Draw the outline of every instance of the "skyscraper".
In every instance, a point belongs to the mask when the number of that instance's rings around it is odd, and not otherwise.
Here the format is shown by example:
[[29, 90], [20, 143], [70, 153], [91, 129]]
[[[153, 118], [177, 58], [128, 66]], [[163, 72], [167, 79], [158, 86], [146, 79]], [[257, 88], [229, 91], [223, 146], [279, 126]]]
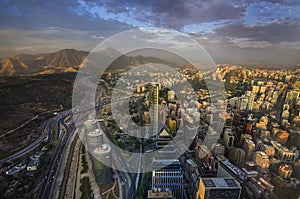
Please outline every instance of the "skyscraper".
[[89, 150], [91, 154], [92, 153], [94, 152], [96, 148], [100, 147], [103, 143], [103, 133], [103, 132], [99, 130], [101, 129], [96, 129], [92, 131], [87, 133], [86, 138], [87, 138], [87, 142], [88, 150]]
[[248, 101], [248, 110], [252, 111], [255, 97], [256, 96], [254, 92], [253, 94], [253, 91], [252, 91]]
[[243, 148], [246, 153], [246, 159], [247, 161], [251, 161], [252, 159], [253, 153], [255, 150], [255, 145], [253, 141], [249, 139], [245, 139], [244, 143], [243, 144]]
[[93, 154], [96, 159], [93, 163], [95, 175], [97, 183], [101, 185], [106, 184], [110, 184], [112, 181], [112, 170], [111, 147], [105, 143], [94, 150]]
[[150, 194], [154, 192], [159, 195], [158, 193], [165, 193], [171, 191], [173, 198], [183, 198], [183, 171], [180, 163], [176, 157], [174, 144], [172, 142], [172, 138], [170, 134], [164, 129], [163, 129], [159, 136], [157, 140], [157, 148], [160, 149], [156, 153], [155, 159], [154, 159], [152, 167], [153, 171], [152, 172], [152, 184], [151, 191], [147, 192]]
[[230, 128], [226, 128], [224, 132], [224, 142], [226, 147], [233, 147], [234, 145], [234, 135], [231, 129]]
[[151, 129], [150, 128], [151, 135], [155, 135], [158, 134], [159, 128], [158, 130], [159, 114], [159, 86], [161, 86], [157, 83], [152, 82], [152, 83], [149, 84], [149, 89], [148, 98], [150, 106], [150, 107]]
[[242, 167], [245, 161], [245, 155], [246, 155], [244, 150], [239, 148], [233, 148], [229, 153], [229, 160], [235, 165]]
[[93, 119], [89, 118], [84, 124], [84, 128], [85, 134], [89, 134], [88, 133], [93, 131], [93, 130], [97, 129], [97, 121]]
[[171, 91], [168, 91], [168, 101], [170, 101], [174, 100], [175, 96], [175, 92], [173, 90], [169, 90]]

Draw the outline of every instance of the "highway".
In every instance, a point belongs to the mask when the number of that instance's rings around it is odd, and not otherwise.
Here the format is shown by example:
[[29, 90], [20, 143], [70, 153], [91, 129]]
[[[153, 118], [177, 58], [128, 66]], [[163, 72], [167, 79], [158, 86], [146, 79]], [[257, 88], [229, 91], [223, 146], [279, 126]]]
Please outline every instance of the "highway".
[[[65, 123], [64, 125], [64, 120], [70, 113], [70, 111], [66, 111], [62, 113], [61, 113], [56, 117], [54, 121], [57, 129], [57, 137], [52, 139], [58, 140], [57, 144], [58, 142], [57, 150], [54, 152], [53, 150], [53, 157], [50, 164], [50, 169], [47, 170], [45, 175], [43, 184], [42, 191], [40, 198], [51, 198], [51, 192], [53, 185], [53, 183], [55, 180], [57, 172], [63, 152], [67, 145], [70, 135], [73, 131], [74, 129], [73, 127], [71, 132], [69, 126], [68, 127]], [[59, 136], [60, 128], [61, 123], [62, 125], [66, 126], [66, 132], [61, 136]], [[48, 128], [48, 134], [51, 134], [51, 128], [52, 127]], [[52, 140], [51, 139], [50, 140], [48, 136], [48, 141]]]

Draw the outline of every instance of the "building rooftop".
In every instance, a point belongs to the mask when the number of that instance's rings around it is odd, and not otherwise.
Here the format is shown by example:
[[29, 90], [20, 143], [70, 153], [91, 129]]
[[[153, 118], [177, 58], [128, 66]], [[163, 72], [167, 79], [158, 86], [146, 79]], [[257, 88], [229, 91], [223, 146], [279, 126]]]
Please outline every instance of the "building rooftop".
[[202, 181], [206, 188], [227, 188], [225, 189], [232, 188], [240, 188], [239, 184], [232, 178], [201, 178]]
[[88, 133], [88, 136], [95, 137], [93, 136], [98, 136], [102, 134], [102, 130], [101, 132], [100, 129], [96, 129]]
[[98, 154], [110, 152], [111, 151], [111, 147], [107, 144], [103, 144], [103, 145], [100, 146], [102, 147], [99, 147], [94, 150], [94, 154]]

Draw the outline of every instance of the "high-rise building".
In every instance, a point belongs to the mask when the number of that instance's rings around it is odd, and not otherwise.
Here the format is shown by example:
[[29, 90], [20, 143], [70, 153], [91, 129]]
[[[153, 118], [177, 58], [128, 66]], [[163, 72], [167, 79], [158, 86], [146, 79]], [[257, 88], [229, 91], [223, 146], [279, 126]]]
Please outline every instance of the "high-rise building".
[[150, 194], [154, 192], [158, 195], [163, 195], [167, 192], [171, 191], [173, 198], [183, 198], [183, 171], [180, 163], [176, 157], [176, 153], [174, 145], [172, 142], [172, 137], [164, 128], [157, 139], [157, 145], [156, 143], [158, 149], [155, 156], [152, 167], [153, 171], [152, 172], [152, 184], [151, 191], [147, 192]]
[[238, 101], [239, 99], [236, 97], [232, 97], [234, 98], [229, 99], [229, 104], [231, 107], [231, 108], [235, 109], [239, 109], [238, 104], [239, 104]]
[[226, 128], [224, 132], [224, 142], [226, 147], [233, 147], [234, 145], [234, 135], [231, 129], [230, 128]]
[[252, 89], [253, 94], [254, 93], [258, 93], [260, 89], [260, 87], [258, 86], [253, 86]]
[[286, 148], [288, 147], [283, 146], [275, 141], [271, 141], [272, 146], [275, 148], [275, 155], [274, 157], [279, 159], [280, 160], [285, 161], [296, 162], [299, 156], [299, 153], [296, 147], [291, 147], [291, 149]]
[[98, 128], [97, 123], [97, 121], [93, 119], [91, 119], [91, 118], [87, 120], [84, 124], [84, 128], [85, 134], [86, 134], [93, 131], [94, 130]]
[[214, 144], [213, 144], [212, 148], [211, 153], [216, 157], [220, 155], [224, 155], [225, 151], [225, 147], [221, 144], [220, 143], [216, 143]]
[[151, 130], [151, 135], [157, 135], [159, 130], [159, 124], [158, 126], [159, 120], [159, 89], [160, 85], [157, 83], [152, 82], [152, 83], [149, 84], [149, 89], [148, 98], [150, 106], [150, 113], [151, 123], [150, 128], [151, 126], [150, 132]]
[[145, 84], [138, 84], [136, 87], [136, 92], [139, 93], [143, 93], [145, 90]]
[[252, 159], [253, 154], [255, 150], [255, 145], [253, 141], [249, 139], [247, 139], [244, 141], [243, 148], [246, 153], [246, 159], [247, 161], [251, 161]]
[[248, 102], [248, 98], [244, 97], [243, 96], [240, 100], [240, 110], [246, 110], [247, 108]]
[[183, 172], [179, 161], [177, 160], [169, 160], [166, 159], [162, 160], [155, 160], [153, 164], [153, 169], [159, 169], [152, 172], [152, 189], [150, 190], [159, 190], [163, 191], [167, 189], [171, 191], [172, 193], [173, 198], [183, 198]]
[[238, 182], [233, 178], [201, 178], [200, 181], [199, 185], [199, 189], [196, 196], [197, 199], [217, 199], [226, 198], [235, 199], [239, 199], [241, 192], [241, 188]]
[[169, 118], [167, 121], [167, 125], [171, 132], [174, 133], [177, 131], [177, 123], [175, 118]]
[[253, 122], [252, 118], [250, 117], [249, 116], [246, 122], [246, 127], [245, 132], [248, 134], [252, 134]]
[[112, 181], [112, 163], [111, 152], [111, 148], [109, 145], [105, 144], [102, 145], [94, 150], [93, 154], [96, 160], [93, 162], [94, 170], [95, 175], [97, 183], [101, 185], [110, 184]]
[[275, 154], [275, 150], [273, 146], [265, 144], [261, 142], [261, 144], [260, 142], [257, 146], [257, 148], [259, 151], [263, 151], [269, 158], [273, 158]]
[[279, 132], [281, 133], [276, 134], [275, 139], [276, 141], [282, 145], [285, 145], [288, 139], [289, 135], [289, 134], [288, 132], [283, 130], [284, 131]]
[[175, 99], [175, 92], [173, 90], [169, 90], [171, 91], [168, 91], [168, 101], [171, 101]]
[[255, 93], [251, 92], [251, 94], [248, 101], [248, 110], [252, 111], [255, 97]]
[[243, 146], [245, 140], [248, 139], [252, 140], [252, 136], [249, 134], [241, 134], [240, 141], [240, 145]]
[[196, 159], [200, 161], [202, 163], [209, 163], [210, 159], [212, 156], [211, 152], [210, 151], [207, 146], [203, 145], [199, 143], [197, 143], [196, 148], [195, 155]]
[[96, 129], [92, 131], [87, 133], [86, 137], [87, 141], [88, 151], [89, 149], [90, 153], [93, 153], [94, 152], [96, 148], [100, 147], [103, 143], [103, 133], [100, 129]]
[[300, 128], [300, 113], [299, 111], [299, 115], [294, 118], [294, 123], [296, 127]]
[[219, 113], [219, 118], [220, 120], [218, 121], [222, 122], [220, 123], [224, 125], [224, 127], [231, 127], [233, 123], [233, 114], [228, 113], [224, 112], [220, 112], [222, 113]]
[[292, 166], [285, 164], [283, 166], [282, 164], [279, 168], [278, 173], [281, 178], [286, 179], [290, 179], [293, 171]]
[[256, 153], [255, 151], [254, 161], [257, 165], [258, 167], [258, 171], [261, 171], [262, 172], [269, 168], [270, 162], [269, 163], [269, 158], [265, 153], [261, 151], [257, 151]]
[[282, 118], [284, 119], [288, 119], [290, 115], [289, 111], [288, 110], [284, 110], [282, 113]]
[[286, 101], [290, 101], [299, 99], [300, 93], [300, 91], [298, 90], [293, 90], [289, 92], [288, 92], [286, 96]]
[[233, 148], [229, 153], [229, 159], [233, 164], [241, 167], [243, 166], [245, 162], [245, 158], [246, 154], [244, 150], [239, 148]]

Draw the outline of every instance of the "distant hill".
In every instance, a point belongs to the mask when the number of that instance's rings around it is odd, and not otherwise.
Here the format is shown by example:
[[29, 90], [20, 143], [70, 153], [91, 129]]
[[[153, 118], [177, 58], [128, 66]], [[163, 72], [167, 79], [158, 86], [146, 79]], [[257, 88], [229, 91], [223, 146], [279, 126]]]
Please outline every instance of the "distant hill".
[[[75, 50], [73, 49], [66, 49], [51, 53], [47, 53], [34, 55], [22, 54], [9, 58], [0, 59], [0, 76], [19, 76], [23, 75], [26, 76], [40, 74], [49, 74], [70, 72], [74, 72], [78, 71], [89, 52]], [[118, 56], [119, 58], [114, 61], [110, 66], [110, 69], [128, 69], [129, 66], [135, 66], [148, 63], [156, 63], [167, 64], [167, 62], [161, 59], [149, 56], [145, 57], [140, 55], [135, 55], [131, 56], [121, 55], [116, 49], [108, 48], [102, 51], [96, 53], [101, 58], [114, 57]]]
[[62, 73], [66, 71], [77, 71], [78, 68], [88, 54], [88, 52], [73, 50], [75, 49], [65, 49], [57, 52], [45, 54], [31, 55], [23, 54], [10, 58], [5, 58], [0, 60], [0, 76], [15, 76], [24, 75], [45, 74], [58, 73]]

